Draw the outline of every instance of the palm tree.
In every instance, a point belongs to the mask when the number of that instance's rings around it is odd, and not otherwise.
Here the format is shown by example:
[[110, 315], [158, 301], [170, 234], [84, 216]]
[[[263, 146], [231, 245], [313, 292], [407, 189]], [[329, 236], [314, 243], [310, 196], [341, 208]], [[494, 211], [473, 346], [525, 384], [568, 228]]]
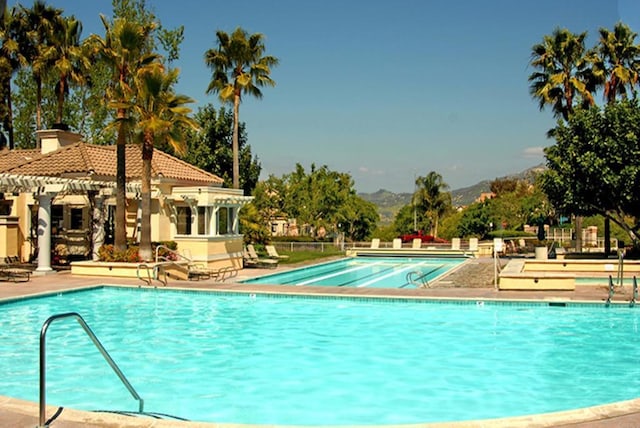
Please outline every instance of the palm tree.
[[574, 34], [567, 30], [556, 28], [551, 36], [544, 36], [543, 42], [532, 47], [531, 65], [538, 70], [529, 76], [530, 88], [530, 95], [539, 101], [539, 106], [541, 110], [547, 105], [551, 105], [555, 116], [567, 120], [577, 102], [582, 105], [594, 105], [594, 100], [592, 95], [594, 84], [590, 71], [589, 56], [585, 47], [586, 32], [579, 34]]
[[44, 1], [36, 0], [30, 9], [21, 6], [24, 17], [23, 26], [23, 30], [26, 34], [23, 50], [30, 63], [33, 77], [36, 83], [36, 129], [42, 129], [42, 84], [46, 74], [54, 62], [55, 48], [55, 44], [52, 39], [63, 31], [63, 26], [62, 10], [47, 5]]
[[626, 25], [622, 23], [617, 23], [612, 32], [605, 28], [599, 30], [600, 35], [599, 42], [595, 50], [593, 64], [593, 73], [597, 78], [597, 84], [603, 88], [603, 94], [607, 103], [613, 103], [618, 96], [626, 100], [628, 90], [635, 96], [635, 85], [639, 82], [640, 48], [635, 42], [637, 35]]
[[105, 28], [105, 38], [93, 34], [87, 43], [109, 64], [114, 73], [112, 85], [107, 92], [107, 97], [110, 101], [110, 106], [116, 110], [116, 117], [113, 125], [117, 130], [116, 209], [114, 245], [117, 251], [126, 251], [126, 171], [125, 148], [131, 123], [130, 108], [135, 95], [134, 88], [131, 81], [139, 69], [149, 65], [159, 57], [155, 54], [147, 53], [148, 39], [155, 26], [151, 25], [143, 25], [120, 18], [117, 18], [110, 24], [102, 14], [101, 19]]
[[91, 66], [89, 52], [83, 48], [80, 40], [82, 29], [82, 23], [73, 17], [60, 17], [59, 30], [52, 34], [52, 43], [50, 55], [52, 62], [52, 71], [56, 73], [57, 77], [56, 89], [57, 99], [57, 106], [56, 123], [63, 123], [63, 111], [65, 98], [68, 93], [70, 83], [81, 84], [86, 83], [86, 76]]
[[441, 175], [431, 170], [425, 177], [417, 177], [415, 183], [417, 189], [413, 196], [413, 201], [414, 206], [422, 210], [425, 216], [430, 219], [431, 235], [437, 238], [439, 218], [448, 210], [451, 205], [451, 200], [450, 193], [445, 191], [449, 188], [443, 180]]
[[197, 123], [188, 115], [192, 110], [185, 104], [194, 103], [194, 99], [173, 93], [173, 86], [177, 81], [179, 71], [175, 69], [166, 72], [161, 64], [156, 64], [139, 70], [135, 77], [136, 98], [131, 107], [137, 119], [135, 130], [135, 137], [142, 147], [142, 158], [143, 162], [141, 182], [141, 235], [139, 253], [140, 258], [144, 260], [151, 260], [152, 256], [151, 237], [151, 164], [155, 145], [161, 143], [169, 145], [176, 153], [184, 155], [186, 151], [185, 135], [182, 133], [187, 129], [197, 129]]
[[0, 89], [3, 102], [1, 114], [2, 130], [8, 134], [8, 141], [10, 150], [14, 148], [11, 80], [14, 74], [22, 67], [26, 67], [29, 63], [28, 57], [25, 54], [25, 33], [24, 29], [25, 21], [25, 17], [23, 11], [17, 8], [12, 8], [10, 13], [5, 13], [4, 17], [0, 22]]
[[264, 36], [259, 33], [249, 35], [242, 28], [238, 28], [230, 35], [220, 30], [216, 33], [218, 44], [217, 49], [210, 49], [205, 52], [205, 63], [212, 71], [212, 79], [207, 89], [207, 93], [218, 93], [221, 102], [229, 102], [233, 103], [234, 125], [232, 142], [233, 160], [233, 189], [240, 189], [239, 170], [239, 107], [243, 92], [260, 99], [262, 95], [260, 88], [266, 85], [275, 87], [275, 81], [270, 78], [271, 68], [278, 64], [278, 59], [272, 56], [263, 56], [265, 49], [263, 41]]

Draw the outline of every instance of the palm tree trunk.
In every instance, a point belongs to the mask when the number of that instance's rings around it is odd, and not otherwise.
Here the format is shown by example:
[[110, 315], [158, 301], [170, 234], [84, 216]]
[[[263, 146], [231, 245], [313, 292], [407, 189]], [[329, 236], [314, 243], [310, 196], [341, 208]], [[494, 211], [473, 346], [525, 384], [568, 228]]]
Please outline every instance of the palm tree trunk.
[[139, 252], [140, 258], [144, 261], [148, 261], [152, 260], [151, 231], [151, 226], [150, 222], [151, 216], [151, 165], [153, 154], [153, 135], [145, 135], [145, 141], [142, 146], [142, 160], [143, 158], [141, 185], [141, 230]]
[[233, 169], [232, 173], [233, 177], [233, 189], [240, 189], [239, 174], [239, 111], [240, 97], [237, 93], [234, 99], [233, 112], [234, 110], [234, 125], [232, 142], [233, 162]]
[[[9, 144], [9, 150], [13, 150], [15, 146], [14, 137], [13, 121], [12, 108], [12, 100], [11, 89], [8, 90], [7, 97], [7, 109], [8, 107], [7, 116], [7, 126], [5, 130], [8, 134]], [[9, 83], [10, 85], [10, 80]]]
[[42, 120], [41, 116], [42, 104], [42, 84], [40, 76], [36, 74], [35, 78], [36, 84], [36, 129], [38, 130], [42, 129]]
[[126, 114], [125, 109], [118, 109], [117, 114], [117, 118], [121, 121], [118, 128], [116, 151], [117, 155], [116, 188], [116, 202], [114, 246], [117, 251], [125, 251], [127, 247], [126, 236], [126, 131], [124, 121]]
[[56, 123], [63, 123], [63, 109], [65, 94], [66, 78], [62, 77], [61, 76], [59, 84], [59, 91], [57, 95], [57, 100], [58, 104], [57, 106], [57, 110]]

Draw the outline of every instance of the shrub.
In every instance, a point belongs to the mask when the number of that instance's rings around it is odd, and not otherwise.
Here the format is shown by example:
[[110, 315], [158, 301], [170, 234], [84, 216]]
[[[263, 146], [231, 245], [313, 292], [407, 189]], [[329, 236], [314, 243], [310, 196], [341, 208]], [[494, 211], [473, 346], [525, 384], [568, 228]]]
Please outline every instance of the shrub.
[[99, 248], [98, 253], [99, 261], [112, 262], [125, 262], [134, 263], [142, 261], [138, 254], [139, 246], [130, 246], [124, 251], [117, 251], [113, 245], [109, 244], [108, 245], [104, 245]]

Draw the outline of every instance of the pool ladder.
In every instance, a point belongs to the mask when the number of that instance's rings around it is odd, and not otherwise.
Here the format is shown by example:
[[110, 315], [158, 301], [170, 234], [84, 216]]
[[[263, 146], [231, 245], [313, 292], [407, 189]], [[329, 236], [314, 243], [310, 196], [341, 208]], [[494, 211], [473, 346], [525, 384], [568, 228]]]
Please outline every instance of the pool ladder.
[[430, 286], [428, 282], [425, 278], [427, 276], [423, 272], [419, 271], [411, 271], [407, 273], [406, 278], [407, 283], [415, 286], [418, 288], [429, 288]]
[[144, 401], [136, 391], [88, 325], [82, 317], [77, 312], [72, 312], [54, 315], [47, 319], [43, 324], [40, 335], [40, 359], [39, 374], [40, 378], [39, 385], [39, 428], [47, 427], [46, 416], [46, 335], [49, 325], [54, 321], [65, 318], [75, 318], [84, 330], [110, 366], [131, 394], [139, 403], [139, 412], [143, 414], [144, 408]]
[[[629, 302], [629, 307], [634, 307], [637, 301], [638, 295], [638, 288], [637, 279], [635, 275], [633, 277], [633, 287], [631, 300]], [[611, 275], [609, 275], [609, 279], [608, 296], [606, 301], [605, 306], [610, 306], [611, 300], [614, 294], [614, 283]], [[622, 284], [622, 279], [619, 283]]]

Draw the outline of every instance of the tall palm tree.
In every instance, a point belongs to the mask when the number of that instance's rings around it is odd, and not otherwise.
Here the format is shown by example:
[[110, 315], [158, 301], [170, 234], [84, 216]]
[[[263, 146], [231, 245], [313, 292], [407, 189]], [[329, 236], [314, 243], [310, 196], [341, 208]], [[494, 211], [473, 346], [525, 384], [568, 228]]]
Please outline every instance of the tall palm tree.
[[544, 36], [542, 43], [532, 46], [531, 64], [537, 71], [533, 72], [528, 79], [530, 83], [530, 95], [539, 101], [539, 106], [541, 110], [547, 105], [551, 105], [555, 116], [567, 120], [577, 102], [582, 105], [594, 105], [594, 100], [592, 95], [594, 84], [591, 74], [588, 52], [585, 47], [586, 32], [579, 34], [574, 34], [566, 29], [556, 28], [551, 35]]
[[265, 51], [264, 36], [259, 33], [248, 35], [245, 30], [238, 28], [230, 35], [223, 31], [216, 31], [218, 47], [205, 51], [205, 63], [212, 71], [212, 78], [207, 89], [206, 93], [218, 93], [221, 102], [229, 102], [233, 104], [234, 126], [232, 141], [233, 161], [233, 189], [240, 189], [239, 168], [239, 106], [244, 92], [259, 99], [263, 97], [260, 88], [264, 86], [275, 86], [275, 81], [270, 78], [271, 68], [278, 64], [278, 59], [272, 56], [263, 55]]
[[29, 60], [31, 67], [31, 71], [36, 84], [36, 129], [42, 129], [42, 88], [43, 80], [55, 60], [55, 42], [53, 42], [54, 35], [58, 37], [63, 30], [63, 23], [62, 10], [49, 6], [43, 0], [36, 0], [30, 9], [21, 6], [24, 17], [23, 26], [23, 30], [26, 36], [23, 51]]
[[430, 221], [431, 233], [436, 238], [438, 231], [439, 218], [448, 210], [451, 205], [451, 200], [450, 193], [447, 192], [448, 186], [443, 180], [441, 175], [431, 170], [425, 177], [417, 177], [415, 183], [417, 189], [414, 193], [412, 201], [415, 207], [419, 208]]
[[142, 147], [142, 158], [143, 162], [141, 182], [141, 234], [139, 255], [142, 260], [151, 260], [152, 256], [151, 237], [151, 166], [155, 144], [161, 143], [168, 145], [178, 154], [184, 155], [186, 151], [186, 144], [184, 131], [188, 129], [197, 129], [197, 123], [187, 115], [192, 111], [186, 105], [195, 101], [191, 98], [174, 93], [173, 86], [177, 81], [179, 72], [176, 68], [166, 72], [161, 64], [157, 63], [152, 67], [143, 68], [137, 73], [135, 81], [136, 89], [136, 98], [131, 107], [137, 119], [135, 130], [135, 137]]
[[603, 94], [607, 103], [613, 103], [618, 96], [624, 99], [628, 97], [628, 91], [635, 96], [635, 85], [639, 82], [640, 48], [635, 42], [637, 35], [625, 23], [618, 22], [612, 31], [602, 27], [599, 31], [600, 37], [594, 53], [593, 68], [593, 73], [599, 86], [603, 88]]
[[1, 96], [3, 101], [0, 113], [3, 131], [7, 133], [9, 148], [13, 150], [14, 146], [11, 81], [14, 74], [22, 67], [26, 67], [29, 63], [28, 57], [25, 54], [25, 30], [24, 32], [25, 18], [22, 10], [14, 7], [10, 12], [5, 13], [4, 17], [0, 22], [0, 86]]
[[63, 118], [64, 102], [69, 90], [69, 85], [73, 83], [81, 85], [86, 83], [87, 74], [91, 66], [89, 52], [83, 48], [81, 41], [82, 25], [74, 16], [69, 17], [61, 17], [59, 24], [59, 31], [52, 34], [52, 43], [50, 56], [52, 61], [52, 70], [57, 76], [56, 90], [57, 98], [57, 106], [56, 123], [63, 123]]
[[132, 80], [139, 69], [149, 65], [159, 57], [155, 54], [147, 53], [148, 39], [154, 28], [153, 24], [143, 25], [120, 18], [114, 19], [113, 23], [109, 23], [102, 14], [101, 19], [105, 29], [105, 38], [93, 34], [87, 43], [108, 63], [113, 71], [113, 83], [106, 93], [111, 105], [116, 111], [116, 117], [113, 125], [117, 130], [116, 151], [117, 155], [116, 188], [116, 205], [114, 246], [119, 251], [126, 251], [126, 170], [125, 149], [131, 124], [130, 109], [135, 93], [135, 89]]

